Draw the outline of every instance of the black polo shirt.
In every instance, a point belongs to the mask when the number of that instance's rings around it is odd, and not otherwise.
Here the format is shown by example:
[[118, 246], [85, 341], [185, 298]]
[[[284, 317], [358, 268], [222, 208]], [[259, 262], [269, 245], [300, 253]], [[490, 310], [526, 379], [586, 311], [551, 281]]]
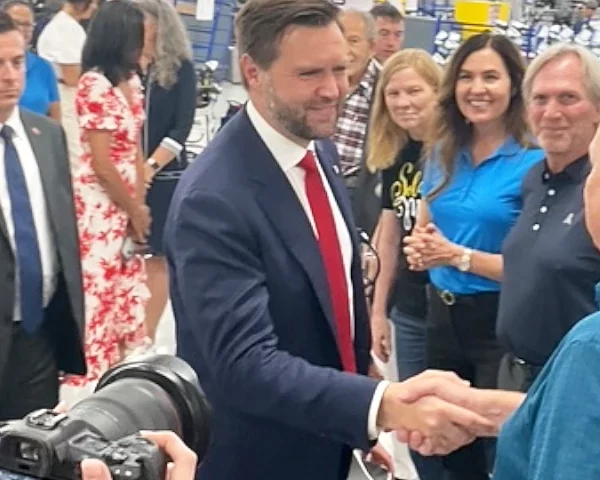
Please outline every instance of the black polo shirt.
[[596, 310], [595, 287], [600, 280], [600, 253], [594, 245], [586, 229], [583, 205], [583, 186], [591, 167], [587, 155], [573, 163], [560, 173], [553, 175], [547, 168], [546, 161], [535, 165], [528, 173], [523, 184], [523, 208], [517, 222], [503, 244], [504, 278], [502, 283], [497, 328], [498, 338], [503, 346], [520, 358], [534, 365], [543, 365], [564, 336], [574, 324]]

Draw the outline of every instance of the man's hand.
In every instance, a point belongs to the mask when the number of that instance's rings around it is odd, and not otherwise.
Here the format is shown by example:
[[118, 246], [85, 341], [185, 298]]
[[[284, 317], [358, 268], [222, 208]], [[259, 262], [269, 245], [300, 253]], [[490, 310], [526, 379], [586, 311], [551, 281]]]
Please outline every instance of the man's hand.
[[432, 395], [422, 396], [415, 400], [411, 395], [414, 390], [425, 391], [440, 391], [457, 392], [456, 395], [463, 394], [471, 390], [469, 384], [450, 372], [428, 371], [401, 383], [391, 384], [385, 391], [378, 415], [378, 426], [387, 430], [418, 432], [427, 440], [431, 447], [429, 454], [447, 454], [471, 442], [478, 436], [494, 436], [498, 433], [495, 424], [481, 415]]
[[[465, 389], [447, 389], [443, 384], [431, 382], [407, 383], [405, 390], [400, 394], [400, 398], [406, 402], [411, 403], [432, 395], [445, 401], [472, 411], [490, 420], [495, 426], [498, 431], [508, 417], [519, 407], [525, 397], [523, 393], [497, 390], [488, 390], [471, 388]], [[408, 444], [410, 448], [424, 455], [431, 455], [433, 448], [432, 441], [420, 432], [402, 429], [397, 432], [398, 440]]]
[[383, 362], [388, 362], [391, 352], [391, 347], [392, 343], [391, 336], [391, 327], [387, 315], [372, 314], [370, 319], [372, 340], [372, 349], [374, 354]]
[[378, 442], [372, 449], [365, 457], [365, 460], [373, 464], [380, 466], [392, 474], [394, 474], [394, 464], [391, 456], [385, 448]]

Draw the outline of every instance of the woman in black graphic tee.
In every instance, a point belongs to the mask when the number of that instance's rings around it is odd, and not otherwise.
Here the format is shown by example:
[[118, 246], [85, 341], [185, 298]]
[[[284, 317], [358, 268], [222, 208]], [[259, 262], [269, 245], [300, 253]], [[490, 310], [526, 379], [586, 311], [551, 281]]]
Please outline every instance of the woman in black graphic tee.
[[[409, 270], [401, 245], [402, 238], [410, 234], [415, 222], [420, 197], [419, 193], [422, 176], [421, 152], [424, 138], [432, 121], [437, 103], [437, 92], [441, 77], [441, 72], [428, 53], [422, 50], [405, 49], [391, 57], [386, 63], [381, 73], [372, 112], [369, 143], [370, 147], [367, 163], [371, 171], [382, 170], [382, 212], [380, 222], [380, 236], [376, 246], [381, 260], [381, 271], [376, 284], [372, 308], [371, 321], [374, 354], [384, 361], [388, 360], [391, 348], [389, 317], [394, 324], [396, 341], [396, 358], [400, 380], [404, 380], [425, 370], [425, 321], [427, 305], [426, 288], [428, 281], [427, 272], [417, 272]], [[441, 462], [435, 458], [425, 458], [411, 452], [421, 480], [436, 480], [441, 478]]]

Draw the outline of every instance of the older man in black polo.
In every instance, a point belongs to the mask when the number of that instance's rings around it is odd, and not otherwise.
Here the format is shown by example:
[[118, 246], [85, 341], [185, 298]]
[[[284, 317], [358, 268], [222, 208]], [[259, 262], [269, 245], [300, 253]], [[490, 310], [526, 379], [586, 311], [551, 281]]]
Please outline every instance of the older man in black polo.
[[504, 357], [500, 370], [499, 387], [505, 389], [526, 391], [561, 340], [574, 324], [596, 310], [595, 286], [600, 280], [600, 253], [594, 245], [585, 225], [583, 202], [583, 187], [590, 168], [588, 148], [600, 121], [600, 61], [586, 49], [575, 45], [558, 45], [542, 53], [529, 67], [524, 82], [524, 92], [533, 131], [546, 154], [546, 160], [533, 167], [523, 183], [523, 210], [516, 224], [506, 240], [503, 248], [504, 272], [497, 327], [498, 337], [509, 353]]

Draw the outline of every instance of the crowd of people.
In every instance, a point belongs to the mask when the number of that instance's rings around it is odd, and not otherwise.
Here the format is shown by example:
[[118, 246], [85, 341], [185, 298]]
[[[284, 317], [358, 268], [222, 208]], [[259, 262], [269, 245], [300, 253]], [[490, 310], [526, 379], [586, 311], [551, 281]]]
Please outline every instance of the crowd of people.
[[[0, 405], [0, 418], [17, 418], [32, 410], [31, 406], [56, 404], [60, 379], [62, 398], [72, 403], [90, 393], [101, 375], [111, 366], [125, 358], [152, 351], [157, 324], [167, 302], [168, 284], [162, 234], [173, 190], [188, 161], [184, 145], [194, 120], [196, 83], [191, 47], [183, 22], [172, 4], [163, 0], [112, 1], [100, 6], [93, 0], [70, 0], [46, 23], [32, 46], [36, 24], [33, 6], [25, 0], [10, 0], [0, 4], [5, 42], [5, 114], [2, 122], [13, 132], [7, 135], [4, 156], [15, 153], [23, 167], [9, 173], [7, 159], [2, 192], [2, 224], [10, 249], [5, 252], [8, 283], [2, 297], [16, 300], [6, 303], [8, 323], [0, 363], [3, 381]], [[30, 314], [36, 319], [25, 336], [21, 330]]]
[[[537, 480], [599, 477], [592, 437], [598, 425], [593, 399], [599, 358], [597, 285], [600, 281], [600, 222], [592, 213], [600, 198], [600, 60], [582, 46], [558, 44], [527, 64], [508, 37], [485, 32], [467, 37], [442, 71], [426, 50], [403, 48], [404, 17], [392, 4], [379, 3], [369, 12], [340, 9], [326, 0], [247, 0], [235, 18], [240, 69], [249, 100], [190, 165], [184, 145], [194, 119], [196, 81], [188, 35], [174, 7], [165, 0], [68, 0], [33, 41], [34, 14], [27, 0], [6, 0], [0, 7], [0, 296], [13, 300], [0, 302], [0, 420], [18, 418], [39, 407], [54, 407], [61, 396], [70, 402], [90, 393], [99, 377], [115, 363], [152, 351], [157, 325], [170, 295], [176, 322], [178, 354], [193, 367], [214, 410], [212, 442], [196, 477], [211, 480], [237, 478], [346, 479], [353, 448], [392, 469], [390, 458], [377, 442], [380, 431], [393, 430], [407, 445], [422, 480]], [[380, 261], [372, 296], [366, 296], [359, 232], [370, 241]], [[383, 379], [373, 367], [373, 357], [397, 364], [398, 379]], [[108, 478], [103, 465], [88, 465], [89, 478]]]

